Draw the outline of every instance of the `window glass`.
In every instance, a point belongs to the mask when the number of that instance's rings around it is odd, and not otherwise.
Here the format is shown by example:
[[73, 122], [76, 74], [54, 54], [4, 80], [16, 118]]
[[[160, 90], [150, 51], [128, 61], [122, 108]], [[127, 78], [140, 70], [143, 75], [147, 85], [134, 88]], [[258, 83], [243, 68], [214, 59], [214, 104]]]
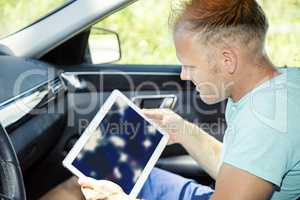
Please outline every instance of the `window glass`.
[[[168, 21], [172, 0], [141, 0], [128, 7], [99, 22], [96, 26], [110, 29], [119, 33], [121, 42], [122, 54], [122, 58], [118, 63], [135, 64], [178, 64], [172, 39], [171, 32], [168, 25]], [[270, 27], [267, 38], [267, 52], [276, 66], [300, 66], [300, 0], [278, 0], [274, 1], [266, 0], [259, 0], [269, 19]]]
[[66, 3], [72, 0], [0, 0], [0, 39], [6, 36], [16, 32], [21, 29], [33, 23], [42, 17]]
[[300, 4], [300, 0], [278, 0], [274, 1], [266, 0], [260, 0], [260, 2], [267, 15], [269, 20], [270, 26], [267, 39], [267, 51], [271, 58], [274, 63], [278, 66], [296, 66], [300, 67]]
[[128, 7], [116, 13], [95, 25], [96, 26], [113, 30], [119, 33], [122, 52], [122, 58], [118, 63], [135, 64], [176, 64], [177, 60], [171, 34], [168, 23], [168, 18], [171, 6], [171, 0], [141, 0], [134, 3]]

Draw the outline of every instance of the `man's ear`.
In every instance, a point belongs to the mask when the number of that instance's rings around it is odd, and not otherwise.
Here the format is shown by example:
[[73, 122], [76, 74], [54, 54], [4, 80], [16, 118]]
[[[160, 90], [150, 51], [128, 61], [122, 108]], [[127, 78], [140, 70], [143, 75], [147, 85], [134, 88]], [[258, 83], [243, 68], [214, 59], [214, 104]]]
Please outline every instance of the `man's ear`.
[[226, 73], [233, 74], [237, 69], [238, 61], [236, 52], [232, 49], [223, 49], [222, 54], [223, 65], [225, 70], [228, 72]]

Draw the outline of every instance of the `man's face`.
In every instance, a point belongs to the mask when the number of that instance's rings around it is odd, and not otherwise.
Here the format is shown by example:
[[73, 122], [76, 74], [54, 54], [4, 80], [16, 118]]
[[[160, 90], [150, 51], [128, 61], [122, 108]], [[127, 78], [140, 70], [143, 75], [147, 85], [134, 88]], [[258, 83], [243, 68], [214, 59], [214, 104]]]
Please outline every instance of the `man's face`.
[[222, 61], [220, 57], [218, 57], [217, 53], [208, 48], [207, 48], [202, 45], [198, 41], [194, 40], [191, 34], [185, 33], [183, 31], [175, 34], [175, 44], [177, 56], [182, 65], [181, 78], [183, 80], [188, 80], [192, 81], [195, 85], [197, 90], [200, 94], [200, 98], [207, 104], [212, 104], [225, 100], [229, 95], [229, 82], [226, 77], [226, 73], [222, 69]]

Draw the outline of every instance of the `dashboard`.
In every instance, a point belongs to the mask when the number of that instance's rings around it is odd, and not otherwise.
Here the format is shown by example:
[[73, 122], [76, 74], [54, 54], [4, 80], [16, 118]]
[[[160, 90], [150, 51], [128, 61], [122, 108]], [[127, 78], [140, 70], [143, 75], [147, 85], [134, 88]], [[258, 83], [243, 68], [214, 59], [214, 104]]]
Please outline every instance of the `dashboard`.
[[[2, 125], [7, 131], [10, 136], [22, 166], [25, 169], [31, 166], [37, 160], [48, 152], [54, 144], [50, 141], [56, 141], [60, 135], [55, 129], [63, 127], [65, 108], [60, 105], [65, 103], [59, 100], [65, 96], [66, 88], [63, 81], [60, 77], [58, 70], [54, 66], [41, 62], [35, 60], [19, 58], [11, 56], [0, 56], [0, 82], [1, 86], [0, 93], [0, 121]], [[58, 107], [64, 109], [59, 111]]]

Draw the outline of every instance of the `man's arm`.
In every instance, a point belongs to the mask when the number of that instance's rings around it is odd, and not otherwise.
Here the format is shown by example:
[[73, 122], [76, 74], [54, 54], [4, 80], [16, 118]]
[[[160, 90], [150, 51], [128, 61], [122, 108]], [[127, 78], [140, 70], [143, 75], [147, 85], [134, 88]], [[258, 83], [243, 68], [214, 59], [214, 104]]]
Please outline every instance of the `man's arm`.
[[213, 195], [210, 200], [269, 200], [273, 192], [273, 184], [260, 178], [247, 172], [225, 163], [221, 167], [217, 178], [215, 191]]
[[202, 129], [194, 124], [189, 122], [185, 121], [186, 130], [185, 137], [182, 138], [181, 144], [188, 152], [197, 162], [203, 170], [207, 172], [212, 178], [216, 179], [219, 169], [220, 160], [221, 160], [222, 143], [210, 135]]

